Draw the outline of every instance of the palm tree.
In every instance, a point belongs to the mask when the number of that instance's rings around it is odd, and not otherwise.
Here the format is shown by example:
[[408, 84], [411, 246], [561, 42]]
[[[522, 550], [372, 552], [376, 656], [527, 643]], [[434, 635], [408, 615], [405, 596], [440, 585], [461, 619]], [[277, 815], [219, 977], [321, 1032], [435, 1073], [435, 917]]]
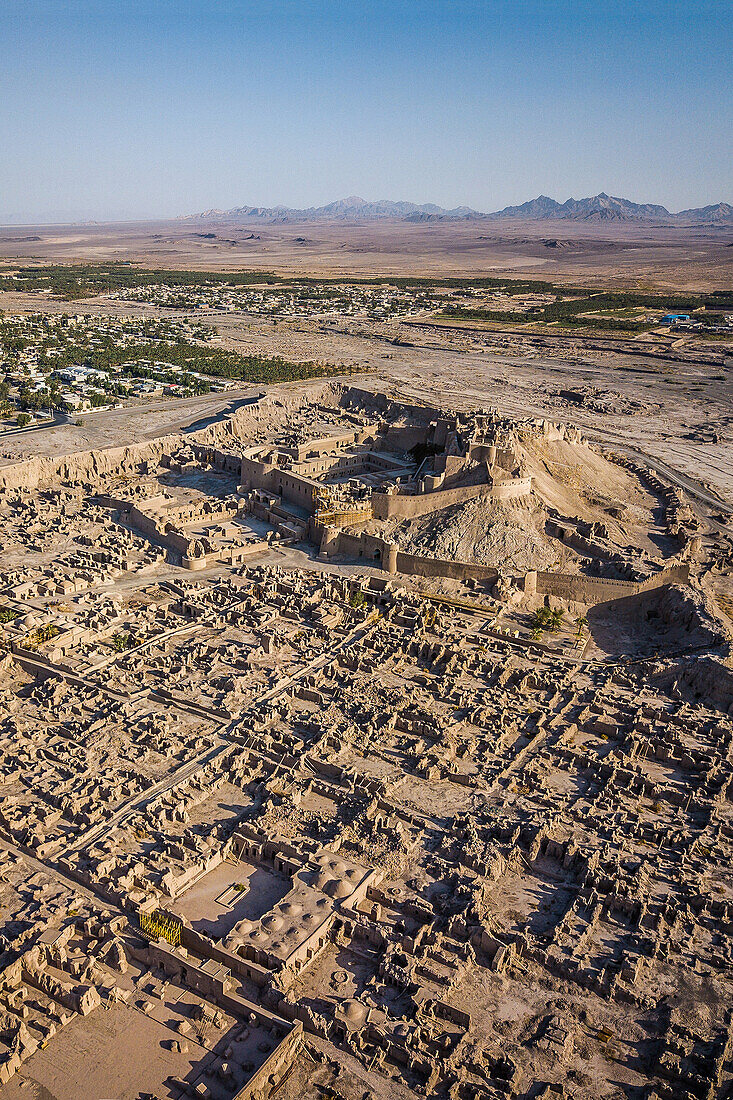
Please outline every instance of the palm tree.
[[549, 619], [551, 614], [550, 608], [543, 606], [535, 610], [532, 622], [533, 628], [537, 628], [541, 631], [548, 628]]
[[563, 610], [559, 608], [550, 609], [550, 612], [547, 621], [547, 627], [551, 633], [557, 633], [562, 627], [564, 623], [564, 618], [565, 614]]

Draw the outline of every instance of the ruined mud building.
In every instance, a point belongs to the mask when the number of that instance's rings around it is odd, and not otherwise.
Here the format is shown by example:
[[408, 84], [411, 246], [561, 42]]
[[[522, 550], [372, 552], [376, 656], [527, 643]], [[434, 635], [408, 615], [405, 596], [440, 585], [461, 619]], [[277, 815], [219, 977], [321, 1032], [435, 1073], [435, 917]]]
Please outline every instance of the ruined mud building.
[[[532, 492], [513, 443], [527, 433], [573, 433], [547, 423], [510, 423], [489, 412], [460, 420], [330, 388], [321, 392], [318, 414], [333, 432], [305, 438], [315, 405], [259, 408], [208, 438], [160, 441], [135, 451], [64, 460], [63, 486], [50, 496], [42, 466], [0, 471], [7, 551], [18, 559], [3, 579], [2, 718], [0, 722], [0, 946], [0, 1095], [14, 1099], [25, 1079], [48, 1088], [55, 1058], [83, 1075], [85, 1049], [110, 1033], [151, 1053], [144, 1067], [128, 1056], [114, 1083], [125, 1095], [219, 1100], [322, 1095], [338, 1064], [349, 1068], [342, 1095], [388, 1095], [396, 1080], [409, 1094], [461, 1098], [638, 1096], [671, 1100], [721, 1099], [731, 1091], [733, 703], [724, 628], [713, 623], [687, 557], [636, 581], [588, 574], [510, 578], [502, 593], [497, 571], [433, 572], [363, 530], [362, 511], [435, 507], [443, 494]], [[654, 615], [684, 616], [695, 641], [635, 663], [597, 659], [508, 627], [512, 610], [540, 603], [553, 583], [553, 597], [592, 605], [655, 596]], [[57, 554], [45, 535], [62, 523], [70, 541]], [[235, 546], [251, 548], [252, 562], [236, 561]]]

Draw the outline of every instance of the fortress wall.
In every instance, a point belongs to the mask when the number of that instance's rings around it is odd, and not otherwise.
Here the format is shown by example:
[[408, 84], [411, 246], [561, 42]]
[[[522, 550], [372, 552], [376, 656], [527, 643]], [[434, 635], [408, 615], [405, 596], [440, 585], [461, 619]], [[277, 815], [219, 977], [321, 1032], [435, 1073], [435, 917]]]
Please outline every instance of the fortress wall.
[[489, 491], [488, 484], [482, 484], [412, 496], [374, 492], [371, 497], [373, 514], [376, 519], [385, 520], [392, 518], [408, 519], [418, 517], [473, 498]]
[[588, 604], [617, 599], [636, 594], [674, 583], [689, 583], [689, 565], [677, 565], [668, 568], [642, 582], [636, 582], [610, 578], [590, 577], [582, 575], [539, 571], [527, 574], [525, 578], [525, 591], [531, 591], [536, 582], [536, 593], [551, 595], [571, 601]]
[[623, 597], [636, 592], [636, 582], [603, 578], [594, 578], [581, 575], [536, 571], [536, 593], [555, 596], [570, 601], [589, 604]]
[[45, 485], [57, 485], [61, 482], [78, 483], [88, 482], [94, 484], [104, 475], [137, 473], [141, 462], [152, 462], [157, 465], [163, 454], [181, 445], [183, 436], [165, 436], [155, 440], [124, 447], [85, 451], [51, 458], [37, 457], [27, 459], [0, 469], [0, 489], [19, 489], [34, 490]]
[[384, 565], [390, 573], [395, 572], [410, 576], [439, 577], [463, 581], [471, 579], [494, 582], [498, 577], [498, 569], [477, 564], [422, 557], [393, 550], [395, 545], [381, 538], [363, 533], [357, 535], [340, 530], [337, 535], [330, 534], [326, 545], [321, 548], [330, 557], [362, 558], [365, 562]]
[[[163, 455], [184, 445], [213, 448], [231, 438], [247, 437], [263, 422], [281, 421], [289, 411], [320, 398], [335, 407], [346, 390], [342, 383], [321, 381], [308, 385], [302, 384], [297, 391], [278, 387], [255, 398], [246, 400], [229, 416], [197, 431], [165, 435], [152, 440], [136, 442], [123, 447], [101, 448], [50, 457], [33, 457], [0, 468], [0, 489], [34, 489], [63, 481], [74, 484], [86, 482], [96, 483], [102, 475], [136, 473], [139, 464], [146, 461], [157, 465]], [[235, 473], [239, 459], [219, 452], [223, 467]]]
[[[34, 457], [0, 468], [0, 489], [22, 489], [33, 490], [46, 485], [58, 485], [60, 481], [73, 484], [86, 483], [96, 484], [102, 476], [136, 474], [141, 464], [148, 463], [157, 466], [164, 456], [184, 445], [194, 445], [194, 449], [211, 445], [232, 434], [231, 425], [228, 421], [212, 426], [190, 436], [183, 434], [168, 435], [124, 446], [90, 450], [52, 457]], [[220, 454], [223, 466], [225, 455], [213, 449], [213, 455]], [[227, 455], [227, 466], [231, 460]]]
[[490, 494], [493, 499], [502, 500], [516, 499], [525, 496], [529, 495], [532, 489], [532, 476], [521, 478], [512, 478], [498, 483], [493, 486]]
[[[393, 557], [395, 569], [389, 568], [388, 572], [396, 572], [411, 576], [438, 577], [464, 581], [470, 579], [494, 582], [498, 577], [498, 572], [495, 568], [469, 563], [423, 557], [398, 552]], [[366, 562], [386, 565], [389, 559], [389, 548], [393, 545], [378, 537], [363, 533], [358, 535], [340, 531], [337, 536], [329, 539], [327, 551], [329, 557], [339, 556], [362, 559]]]
[[499, 500], [506, 500], [519, 498], [530, 494], [532, 483], [531, 476], [500, 482], [492, 486], [484, 483], [411, 496], [398, 494], [373, 493], [371, 498], [374, 518], [384, 520], [393, 518], [404, 519], [416, 518], [483, 495]]
[[679, 583], [680, 584], [689, 584], [690, 565], [685, 563], [668, 567], [658, 574], [639, 584], [637, 588], [639, 592], [647, 591], [662, 585]]
[[372, 561], [382, 562], [387, 543], [381, 538], [363, 533], [356, 535], [341, 530], [336, 539], [329, 544], [329, 556], [343, 556], [355, 558], [362, 558]]
[[495, 582], [498, 577], [498, 570], [492, 567], [475, 564], [439, 559], [426, 558], [398, 552], [396, 556], [396, 564], [397, 572], [405, 574], [426, 577], [438, 577], [464, 581], [470, 579]]

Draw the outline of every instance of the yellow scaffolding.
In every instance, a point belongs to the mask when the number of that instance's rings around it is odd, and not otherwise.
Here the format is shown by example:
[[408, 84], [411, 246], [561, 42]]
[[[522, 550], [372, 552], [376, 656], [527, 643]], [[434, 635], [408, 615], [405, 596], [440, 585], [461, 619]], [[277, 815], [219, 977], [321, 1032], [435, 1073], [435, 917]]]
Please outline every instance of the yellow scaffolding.
[[166, 916], [158, 910], [154, 913], [140, 913], [139, 918], [141, 930], [146, 937], [153, 940], [163, 939], [173, 946], [180, 944], [181, 938], [181, 923]]
[[449, 597], [438, 594], [420, 590], [419, 594], [422, 598], [436, 605], [453, 607], [462, 610], [473, 613], [491, 616], [496, 614], [498, 610], [497, 606], [492, 607], [487, 605], [477, 603], [457, 597]]
[[317, 523], [324, 526], [348, 526], [355, 523], [368, 521], [372, 516], [372, 509], [370, 501], [346, 503], [339, 500], [332, 486], [323, 486], [319, 491], [317, 496], [315, 518]]
[[327, 512], [318, 512], [315, 517], [319, 523], [325, 526], [348, 526], [360, 522], [367, 522], [372, 516], [371, 508], [365, 507], [363, 508], [353, 509], [335, 510]]

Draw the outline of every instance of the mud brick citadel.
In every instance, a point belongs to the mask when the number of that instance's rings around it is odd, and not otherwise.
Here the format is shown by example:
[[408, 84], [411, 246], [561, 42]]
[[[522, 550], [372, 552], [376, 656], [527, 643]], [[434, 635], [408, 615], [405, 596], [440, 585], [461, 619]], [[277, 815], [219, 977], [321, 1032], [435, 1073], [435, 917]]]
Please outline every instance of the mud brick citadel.
[[729, 594], [733, 548], [723, 525], [679, 487], [630, 459], [588, 443], [574, 426], [537, 419], [510, 419], [487, 407], [458, 414], [331, 381], [271, 390], [208, 428], [114, 449], [27, 460], [0, 468], [2, 575], [0, 579], [0, 1098], [53, 1097], [61, 1079], [87, 1080], [93, 1096], [225, 1100], [442, 1097], [477, 1100], [633, 1095], [643, 1100], [723, 1100], [733, 1094], [733, 690]]

